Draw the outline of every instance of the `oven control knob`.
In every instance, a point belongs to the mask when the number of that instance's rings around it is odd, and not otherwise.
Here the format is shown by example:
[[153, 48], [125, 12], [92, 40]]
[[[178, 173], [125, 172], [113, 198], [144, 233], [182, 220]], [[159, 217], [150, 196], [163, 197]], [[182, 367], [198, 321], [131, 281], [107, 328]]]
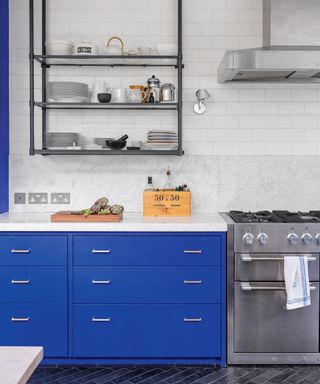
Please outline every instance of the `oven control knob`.
[[290, 233], [287, 238], [290, 244], [293, 245], [293, 246], [298, 244], [299, 243], [299, 239], [298, 235], [294, 233]]
[[320, 245], [320, 233], [318, 233], [315, 237], [315, 239], [318, 245]]
[[269, 237], [266, 233], [263, 232], [259, 234], [257, 238], [258, 240], [261, 245], [266, 245], [268, 243]]
[[248, 233], [244, 235], [242, 241], [243, 239], [243, 243], [246, 245], [251, 246], [253, 244], [254, 240], [254, 235], [250, 233]]
[[312, 235], [308, 233], [304, 233], [301, 238], [304, 244], [307, 245], [311, 244], [313, 240], [313, 239]]

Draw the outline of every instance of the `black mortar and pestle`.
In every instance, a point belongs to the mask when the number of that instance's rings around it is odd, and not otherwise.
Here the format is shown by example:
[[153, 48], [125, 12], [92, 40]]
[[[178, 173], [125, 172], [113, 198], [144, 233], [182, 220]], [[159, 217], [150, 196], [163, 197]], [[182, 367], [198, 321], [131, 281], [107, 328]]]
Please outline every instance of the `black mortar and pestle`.
[[107, 140], [106, 142], [106, 146], [112, 149], [122, 149], [126, 147], [127, 143], [128, 135], [125, 135], [123, 136], [117, 140]]

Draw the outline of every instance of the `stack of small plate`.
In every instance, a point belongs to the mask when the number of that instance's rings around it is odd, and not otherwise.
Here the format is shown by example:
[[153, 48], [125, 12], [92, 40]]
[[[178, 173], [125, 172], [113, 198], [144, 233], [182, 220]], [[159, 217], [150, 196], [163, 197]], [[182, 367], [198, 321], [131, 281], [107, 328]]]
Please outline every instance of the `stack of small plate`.
[[147, 142], [143, 144], [143, 148], [141, 149], [156, 150], [173, 150], [177, 149], [177, 140], [178, 142], [177, 134], [175, 131], [165, 130], [152, 130], [148, 132], [147, 138]]
[[78, 133], [66, 132], [54, 132], [50, 133], [47, 133], [47, 147], [50, 149], [64, 149], [68, 147], [72, 147], [80, 145], [79, 144], [79, 135]]
[[59, 82], [48, 82], [48, 97], [49, 101], [60, 102], [85, 102], [89, 100], [89, 89], [88, 84], [76, 82]]

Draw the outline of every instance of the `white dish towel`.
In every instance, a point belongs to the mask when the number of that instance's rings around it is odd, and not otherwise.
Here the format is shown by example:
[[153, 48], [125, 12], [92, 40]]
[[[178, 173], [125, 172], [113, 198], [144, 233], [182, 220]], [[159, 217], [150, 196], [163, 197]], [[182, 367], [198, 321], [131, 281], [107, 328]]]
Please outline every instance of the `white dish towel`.
[[287, 300], [286, 309], [289, 310], [300, 308], [311, 305], [310, 290], [308, 267], [308, 261], [307, 256], [284, 256], [284, 270], [285, 284], [287, 296]]

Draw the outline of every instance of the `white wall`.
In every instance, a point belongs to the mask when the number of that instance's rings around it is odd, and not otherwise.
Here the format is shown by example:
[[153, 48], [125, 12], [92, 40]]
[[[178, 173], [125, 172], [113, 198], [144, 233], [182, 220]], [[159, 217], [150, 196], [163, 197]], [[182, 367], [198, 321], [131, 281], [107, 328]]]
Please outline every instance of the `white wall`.
[[[264, 83], [218, 84], [216, 76], [217, 68], [226, 49], [245, 48], [262, 45], [262, 0], [184, 0], [184, 55], [186, 67], [184, 73], [184, 141], [185, 157], [170, 159], [146, 157], [116, 158], [28, 157], [28, 0], [11, 0], [11, 193], [41, 191], [54, 192], [71, 191], [75, 208], [100, 196], [111, 193], [131, 210], [141, 210], [141, 193], [147, 176], [163, 174], [167, 164], [171, 163], [178, 179], [189, 184], [197, 197], [195, 209], [199, 211], [233, 208], [251, 209], [280, 207], [285, 208], [287, 199], [279, 196], [290, 194], [290, 204], [314, 208], [317, 202], [312, 198], [302, 203], [303, 195], [297, 192], [298, 181], [291, 172], [304, 176], [306, 165], [310, 196], [316, 196], [318, 182], [310, 172], [320, 151], [320, 94], [318, 85]], [[176, 38], [176, 0], [48, 0], [50, 18], [49, 37], [77, 41], [88, 38], [100, 45], [105, 43], [106, 37], [117, 34], [123, 37], [129, 49], [144, 45], [153, 46], [160, 42], [173, 42]], [[83, 111], [75, 112], [50, 112], [50, 131], [62, 130], [79, 132], [90, 137], [110, 137], [128, 133], [132, 140], [144, 138], [149, 128], [175, 128], [175, 113], [151, 112]], [[56, 68], [51, 70], [51, 79], [69, 79], [91, 83], [96, 79], [104, 79], [114, 86], [126, 86], [133, 83], [143, 83], [154, 73], [164, 82], [176, 80], [171, 69], [128, 69]], [[205, 116], [196, 116], [193, 112], [194, 92], [201, 87], [208, 88], [213, 97]], [[274, 186], [272, 202], [259, 192], [266, 181]], [[297, 194], [278, 190], [279, 182], [294, 189]], [[12, 205], [13, 210], [34, 210], [33, 206], [21, 207]], [[37, 97], [40, 91], [40, 73], [38, 69], [37, 76]], [[52, 210], [57, 208], [49, 206], [37, 207], [38, 210]], [[230, 191], [221, 193], [222, 185], [230, 185]], [[246, 170], [256, 179], [256, 183], [246, 176]], [[223, 179], [220, 175], [233, 175], [233, 179]], [[133, 191], [132, 197], [127, 195], [128, 187]], [[296, 155], [305, 155], [303, 162]], [[234, 172], [240, 165], [242, 172]], [[268, 163], [266, 172], [263, 163]], [[241, 198], [242, 194], [252, 198]], [[40, 13], [36, 17], [40, 22]]]

